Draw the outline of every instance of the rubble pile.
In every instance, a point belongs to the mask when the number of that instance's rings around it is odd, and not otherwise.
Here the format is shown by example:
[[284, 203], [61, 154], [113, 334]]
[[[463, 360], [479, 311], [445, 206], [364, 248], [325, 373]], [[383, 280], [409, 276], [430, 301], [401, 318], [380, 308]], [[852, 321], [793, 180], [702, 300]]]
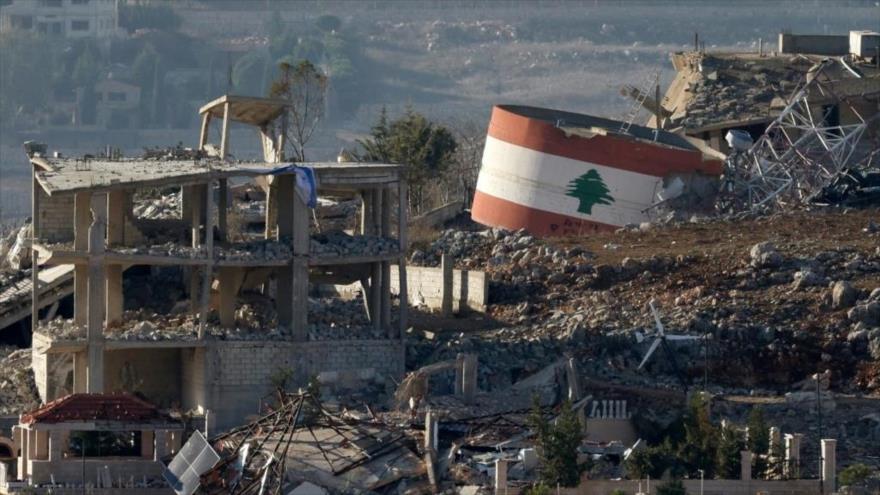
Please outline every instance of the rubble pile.
[[173, 219], [182, 217], [182, 204], [180, 191], [151, 197], [136, 197], [133, 206], [133, 213], [136, 218], [155, 220], [162, 220]]
[[790, 59], [777, 61], [768, 59], [752, 60], [745, 57], [719, 56], [707, 53], [692, 53], [688, 62], [700, 67], [701, 78], [692, 84], [689, 90], [694, 96], [688, 105], [684, 117], [677, 121], [673, 120], [670, 124], [693, 128], [698, 128], [711, 123], [727, 121], [743, 121], [770, 116], [772, 110], [778, 110], [786, 106], [786, 100], [813, 63], [793, 54]]
[[332, 231], [330, 232], [314, 234], [311, 239], [310, 246], [311, 255], [319, 258], [345, 256], [371, 256], [389, 254], [397, 251], [399, 242], [395, 239], [364, 235], [353, 236], [341, 231]]
[[452, 257], [457, 265], [463, 268], [483, 268], [487, 263], [491, 266], [501, 264], [505, 259], [502, 255], [513, 257], [527, 248], [538, 245], [539, 241], [529, 234], [525, 230], [511, 231], [501, 228], [493, 228], [488, 230], [478, 231], [473, 231], [450, 229], [445, 230], [424, 251], [419, 249], [414, 250], [410, 257], [410, 264], [422, 266], [439, 266], [444, 253]]
[[[490, 316], [504, 328], [454, 335], [431, 333], [431, 339], [414, 339], [407, 357], [412, 365], [471, 351], [488, 356], [480, 378], [483, 384], [508, 383], [520, 371], [536, 369], [546, 357], [570, 351], [588, 360], [603, 358], [605, 372], [630, 384], [675, 386], [676, 379], [666, 358], [647, 366], [655, 371], [649, 376], [626, 372], [636, 367], [650, 342], [636, 343], [635, 333], [651, 333], [655, 325], [647, 310], [647, 301], [655, 297], [667, 331], [711, 337], [709, 373], [719, 390], [778, 390], [818, 369], [831, 368], [836, 391], [880, 390], [880, 371], [876, 350], [880, 345], [876, 298], [880, 291], [880, 252], [877, 235], [862, 228], [870, 218], [871, 211], [847, 215], [826, 212], [790, 213], [748, 220], [716, 220], [670, 225], [660, 228], [622, 230], [612, 238], [529, 241], [524, 233], [445, 231], [426, 252], [415, 252], [411, 259], [435, 264], [443, 248], [459, 253], [458, 265], [484, 266], [490, 280]], [[674, 346], [689, 376], [701, 377], [705, 369], [703, 340]], [[828, 237], [812, 243], [792, 242], [778, 233], [812, 230]]]
[[0, 416], [13, 415], [36, 408], [40, 403], [40, 401], [31, 367], [31, 349], [16, 349], [8, 347], [0, 347]]
[[[188, 313], [189, 302], [185, 300], [176, 304], [170, 315], [148, 309], [125, 310], [121, 323], [106, 328], [104, 335], [108, 340], [131, 341], [192, 341], [198, 338], [199, 320], [198, 315]], [[368, 319], [361, 299], [344, 300], [337, 298], [309, 298], [308, 339], [314, 341], [374, 339], [386, 337], [383, 331], [374, 330]], [[207, 338], [219, 340], [283, 340], [289, 338], [289, 331], [279, 326], [276, 313], [269, 299], [249, 293], [235, 309], [235, 328], [222, 328], [216, 311], [212, 311], [206, 321], [205, 333]], [[72, 319], [58, 318], [42, 324], [37, 331], [56, 340], [81, 340], [86, 338], [86, 327], [75, 325]]]
[[318, 199], [318, 204], [314, 211], [315, 215], [310, 220], [313, 231], [329, 232], [357, 228], [358, 213], [361, 207], [361, 201], [358, 199], [345, 199], [335, 200], [323, 197]]
[[289, 243], [269, 240], [259, 240], [246, 242], [229, 244], [214, 247], [214, 258], [218, 260], [235, 261], [264, 260], [283, 260], [292, 258], [292, 251]]

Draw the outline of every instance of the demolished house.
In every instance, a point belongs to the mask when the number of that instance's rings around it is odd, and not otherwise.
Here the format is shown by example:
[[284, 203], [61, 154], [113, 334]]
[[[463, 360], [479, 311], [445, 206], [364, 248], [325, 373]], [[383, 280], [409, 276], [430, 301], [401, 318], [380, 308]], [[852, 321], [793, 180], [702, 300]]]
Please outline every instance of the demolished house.
[[[50, 157], [38, 150], [30, 150], [34, 181], [34, 251], [40, 267], [73, 265], [74, 318], [42, 321], [34, 308], [32, 366], [41, 399], [47, 402], [71, 393], [138, 392], [160, 406], [210, 415], [211, 426], [230, 427], [256, 411], [262, 395], [273, 388], [273, 377], [287, 376], [296, 384], [325, 371], [350, 371], [378, 381], [402, 374], [404, 349], [400, 333], [406, 327], [405, 210], [407, 191], [399, 166], [382, 164], [314, 163], [292, 165], [283, 161], [285, 101], [228, 95], [201, 108], [203, 124], [199, 148], [183, 157], [179, 153], [143, 158], [97, 157], [72, 158]], [[231, 228], [234, 209], [228, 189], [256, 178], [265, 186], [266, 209], [263, 232], [237, 232]], [[319, 196], [361, 201], [363, 213], [356, 230], [315, 232], [309, 222]], [[246, 162], [227, 159], [229, 125], [235, 121], [260, 128], [264, 146], [264, 162]], [[136, 204], [157, 191], [172, 191], [181, 197], [179, 212], [170, 218], [146, 219], [135, 216]], [[314, 295], [317, 284], [360, 284], [362, 296], [352, 301]], [[206, 143], [211, 120], [222, 122], [221, 144]], [[35, 309], [41, 306], [41, 283], [34, 270], [31, 283]], [[397, 303], [392, 300], [390, 264], [398, 265]], [[143, 283], [125, 282], [136, 273]]]
[[[861, 206], [880, 199], [880, 174], [877, 170], [877, 154], [880, 147], [880, 70], [878, 66], [877, 33], [854, 31], [847, 36], [808, 36], [783, 33], [779, 35], [779, 52], [766, 53], [709, 53], [698, 51], [673, 54], [672, 61], [677, 73], [662, 102], [661, 127], [707, 141], [712, 148], [728, 154], [724, 176], [716, 204], [718, 210], [725, 213], [796, 205], [808, 202]], [[656, 127], [659, 118], [655, 115], [648, 124]]]
[[161, 476], [164, 466], [160, 461], [166, 456], [179, 450], [184, 427], [183, 423], [159, 411], [157, 407], [131, 395], [123, 394], [73, 394], [55, 400], [22, 415], [19, 424], [12, 429], [15, 447], [19, 453], [15, 471], [10, 470], [11, 464], [0, 464], [0, 493], [34, 493], [28, 490], [73, 488], [90, 489], [122, 489], [152, 493], [169, 493]]

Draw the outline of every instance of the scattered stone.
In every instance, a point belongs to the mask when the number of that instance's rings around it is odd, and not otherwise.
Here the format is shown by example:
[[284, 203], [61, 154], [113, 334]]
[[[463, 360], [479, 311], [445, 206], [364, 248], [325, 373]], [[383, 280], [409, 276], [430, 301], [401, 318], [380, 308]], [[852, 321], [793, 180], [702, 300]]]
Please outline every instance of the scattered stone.
[[770, 242], [763, 242], [755, 245], [750, 249], [751, 263], [752, 266], [758, 268], [775, 268], [780, 266], [783, 261], [783, 257], [776, 249], [775, 245]]
[[832, 308], [837, 309], [845, 309], [851, 307], [856, 301], [858, 297], [858, 290], [853, 287], [848, 281], [836, 281], [832, 289]]

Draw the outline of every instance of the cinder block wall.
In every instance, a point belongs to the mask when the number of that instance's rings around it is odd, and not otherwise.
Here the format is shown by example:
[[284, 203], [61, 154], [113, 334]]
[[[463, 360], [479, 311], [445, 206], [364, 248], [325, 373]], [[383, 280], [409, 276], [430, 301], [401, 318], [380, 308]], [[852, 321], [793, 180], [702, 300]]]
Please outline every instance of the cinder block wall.
[[373, 369], [376, 380], [386, 380], [391, 377], [400, 380], [404, 371], [404, 346], [401, 340], [356, 340], [351, 341], [293, 342], [211, 342], [206, 349], [206, 355], [208, 372], [207, 389], [208, 400], [206, 406], [213, 418], [214, 428], [223, 429], [242, 424], [247, 416], [258, 413], [260, 399], [273, 392], [272, 377], [280, 370], [291, 369], [293, 373], [294, 386], [304, 386], [310, 377], [328, 371], [353, 371]]
[[40, 238], [50, 242], [71, 242], [74, 238], [74, 195], [70, 194], [64, 195], [48, 196], [42, 188], [38, 188], [39, 196], [39, 222]]
[[[429, 308], [436, 309], [441, 308], [443, 283], [442, 276], [442, 269], [438, 267], [423, 267], [407, 266], [407, 287], [409, 302], [414, 305], [421, 298]], [[462, 270], [455, 269], [453, 273], [453, 308], [459, 309], [461, 300], [465, 301], [465, 307], [477, 311], [485, 311], [488, 300], [488, 282], [485, 272]], [[397, 265], [391, 265], [391, 291], [395, 294], [399, 294], [399, 280], [398, 269]], [[463, 289], [463, 279], [466, 282]]]

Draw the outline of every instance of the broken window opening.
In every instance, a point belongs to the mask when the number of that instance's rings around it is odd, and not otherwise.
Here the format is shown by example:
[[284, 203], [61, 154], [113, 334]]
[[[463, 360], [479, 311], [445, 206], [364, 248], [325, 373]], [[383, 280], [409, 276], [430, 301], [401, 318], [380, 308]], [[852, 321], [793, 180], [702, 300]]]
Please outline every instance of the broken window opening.
[[73, 457], [141, 457], [141, 431], [71, 431], [69, 442], [69, 453]]

